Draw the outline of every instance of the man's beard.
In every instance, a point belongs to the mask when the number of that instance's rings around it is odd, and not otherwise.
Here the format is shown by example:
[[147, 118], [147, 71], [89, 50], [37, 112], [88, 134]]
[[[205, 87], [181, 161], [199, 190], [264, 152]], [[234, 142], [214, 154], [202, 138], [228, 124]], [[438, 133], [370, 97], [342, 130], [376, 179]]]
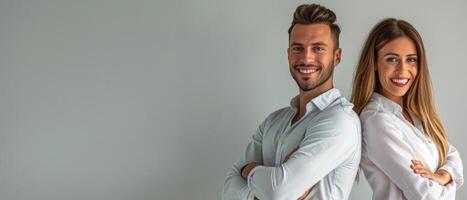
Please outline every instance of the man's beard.
[[[334, 65], [334, 61], [332, 60], [329, 64], [328, 62], [328, 66], [325, 70], [325, 66], [324, 68], [323, 65], [320, 66], [321, 70], [320, 74], [321, 73], [322, 73], [320, 78], [310, 85], [300, 85], [298, 78], [293, 72], [292, 75], [298, 86], [301, 90], [305, 92], [310, 91], [322, 85], [329, 80], [333, 72], [335, 66]], [[305, 81], [307, 81], [311, 78], [304, 78]]]

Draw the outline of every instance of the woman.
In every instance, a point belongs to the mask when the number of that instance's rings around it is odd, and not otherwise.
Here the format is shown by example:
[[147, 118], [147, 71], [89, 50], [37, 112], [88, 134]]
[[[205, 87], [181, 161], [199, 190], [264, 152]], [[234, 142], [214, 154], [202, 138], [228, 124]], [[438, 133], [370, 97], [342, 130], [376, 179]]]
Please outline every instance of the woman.
[[364, 45], [355, 76], [351, 100], [355, 105], [354, 110], [360, 114], [363, 131], [363, 144], [361, 166], [368, 181], [373, 191], [373, 199], [377, 200], [388, 199], [409, 199], [413, 200], [430, 199], [455, 199], [455, 192], [463, 183], [463, 168], [459, 154], [455, 148], [448, 143], [446, 133], [436, 111], [432, 97], [431, 85], [424, 46], [421, 37], [414, 27], [405, 21], [392, 19], [384, 19], [374, 27]]

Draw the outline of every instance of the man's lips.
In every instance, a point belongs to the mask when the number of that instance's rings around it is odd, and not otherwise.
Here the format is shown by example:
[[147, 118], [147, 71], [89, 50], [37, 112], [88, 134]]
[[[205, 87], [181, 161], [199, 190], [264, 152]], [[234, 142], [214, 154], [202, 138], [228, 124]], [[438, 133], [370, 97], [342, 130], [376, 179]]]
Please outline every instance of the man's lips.
[[319, 71], [320, 71], [321, 68], [319, 67], [311, 66], [313, 67], [303, 66], [298, 66], [300, 67], [296, 67], [296, 69], [299, 73], [301, 76], [306, 77], [310, 77], [315, 73]]

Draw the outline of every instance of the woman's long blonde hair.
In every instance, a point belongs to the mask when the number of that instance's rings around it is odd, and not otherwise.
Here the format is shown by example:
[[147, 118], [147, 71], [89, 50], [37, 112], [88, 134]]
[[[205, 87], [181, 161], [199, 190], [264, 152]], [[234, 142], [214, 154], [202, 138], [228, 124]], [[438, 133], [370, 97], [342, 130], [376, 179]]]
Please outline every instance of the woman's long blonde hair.
[[410, 38], [415, 44], [417, 48], [418, 60], [418, 73], [412, 85], [403, 97], [403, 104], [405, 108], [413, 112], [421, 121], [425, 132], [434, 142], [439, 153], [439, 160], [438, 165], [441, 166], [445, 163], [448, 149], [447, 136], [441, 121], [437, 113], [432, 95], [432, 87], [428, 69], [425, 50], [421, 37], [417, 31], [412, 25], [405, 21], [389, 18], [382, 21], [375, 26], [370, 33], [363, 47], [357, 68], [355, 72], [351, 100], [354, 105], [354, 109], [359, 115], [370, 100], [374, 92], [380, 92], [381, 88], [379, 80], [375, 70], [379, 50], [389, 42], [397, 38], [404, 37]]

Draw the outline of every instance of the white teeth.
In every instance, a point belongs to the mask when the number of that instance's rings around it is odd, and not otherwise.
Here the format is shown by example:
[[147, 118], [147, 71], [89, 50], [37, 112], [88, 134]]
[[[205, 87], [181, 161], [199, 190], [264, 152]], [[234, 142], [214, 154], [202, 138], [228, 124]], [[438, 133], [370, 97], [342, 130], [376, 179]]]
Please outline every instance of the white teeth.
[[317, 71], [317, 69], [310, 69], [306, 70], [304, 69], [300, 69], [298, 70], [302, 73], [309, 74]]
[[391, 79], [392, 82], [399, 84], [406, 84], [408, 81], [408, 79]]

